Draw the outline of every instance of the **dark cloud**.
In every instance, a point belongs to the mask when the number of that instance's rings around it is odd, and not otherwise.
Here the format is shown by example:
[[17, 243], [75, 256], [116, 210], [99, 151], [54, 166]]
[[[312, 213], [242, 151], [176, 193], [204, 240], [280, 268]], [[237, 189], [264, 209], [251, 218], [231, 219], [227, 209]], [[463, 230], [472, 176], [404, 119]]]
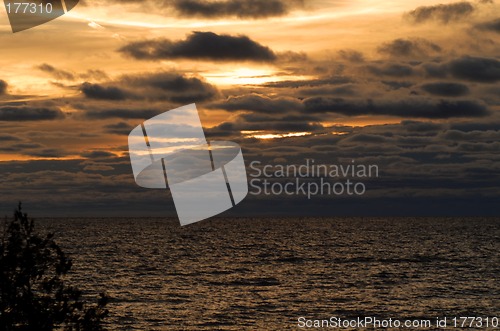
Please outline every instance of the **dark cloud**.
[[301, 97], [304, 96], [331, 95], [352, 96], [359, 94], [361, 90], [359, 86], [355, 84], [346, 84], [338, 86], [332, 85], [327, 85], [319, 87], [309, 87], [303, 88], [299, 90], [299, 94]]
[[21, 139], [13, 135], [7, 134], [0, 134], [0, 142], [15, 141], [20, 141]]
[[53, 148], [45, 148], [45, 149], [30, 151], [25, 151], [24, 155], [28, 155], [33, 157], [54, 158], [59, 158], [63, 157], [67, 155], [64, 151]]
[[8, 85], [4, 80], [0, 80], [0, 95], [3, 95], [7, 93], [7, 89]]
[[56, 108], [45, 107], [27, 106], [0, 106], [0, 121], [30, 121], [51, 120], [64, 118], [64, 113], [60, 109]]
[[211, 108], [228, 110], [229, 111], [251, 111], [259, 113], [267, 113], [271, 114], [276, 113], [288, 113], [302, 109], [303, 107], [299, 100], [295, 99], [282, 97], [278, 98], [271, 98], [264, 96], [253, 94], [255, 95], [248, 95], [236, 97], [229, 97], [226, 101], [213, 104], [209, 106]]
[[422, 66], [428, 76], [435, 78], [444, 78], [448, 76], [448, 69], [446, 66], [439, 63], [426, 63], [422, 65]]
[[121, 48], [119, 51], [136, 59], [145, 60], [178, 59], [189, 59], [219, 61], [244, 61], [271, 62], [277, 59], [276, 54], [269, 48], [258, 43], [243, 35], [235, 36], [224, 34], [218, 34], [211, 32], [192, 32], [185, 40], [173, 41], [166, 39], [159, 39], [133, 42]]
[[487, 83], [494, 83], [500, 80], [500, 61], [496, 59], [465, 56], [461, 58], [451, 61], [448, 65], [450, 72], [454, 77], [466, 80]]
[[413, 118], [446, 119], [456, 117], [482, 117], [489, 114], [487, 107], [483, 104], [477, 101], [471, 100], [437, 100], [421, 98], [409, 98], [401, 100], [358, 100], [339, 98], [315, 97], [304, 100], [307, 113], [337, 113], [349, 116], [372, 115], [386, 115]]
[[400, 64], [386, 64], [382, 65], [371, 65], [367, 66], [368, 71], [373, 74], [379, 76], [403, 77], [413, 76], [414, 70], [411, 66]]
[[448, 4], [442, 4], [431, 6], [422, 6], [417, 8], [409, 13], [405, 14], [406, 18], [414, 22], [419, 23], [425, 22], [431, 20], [435, 20], [446, 24], [453, 21], [459, 21], [469, 16], [474, 12], [475, 8], [470, 2], [462, 1], [464, 2], [460, 2]]
[[55, 78], [61, 80], [71, 80], [69, 81], [75, 80], [75, 75], [72, 73], [64, 70], [58, 69], [54, 67], [51, 65], [45, 63], [43, 64], [38, 66], [37, 68], [42, 71], [48, 73], [54, 77]]
[[83, 157], [91, 159], [96, 159], [111, 158], [116, 157], [116, 155], [112, 153], [107, 151], [97, 150], [93, 150], [89, 151], [86, 151], [80, 154]]
[[87, 72], [80, 74], [79, 77], [86, 80], [104, 80], [109, 79], [108, 75], [103, 71], [98, 69], [89, 69], [91, 70], [87, 70]]
[[363, 53], [360, 52], [355, 50], [340, 50], [338, 53], [341, 58], [347, 61], [355, 63], [363, 62], [365, 59]]
[[122, 135], [128, 135], [134, 127], [125, 122], [120, 122], [118, 123], [106, 125], [104, 126], [106, 134], [107, 133]]
[[191, 77], [175, 73], [160, 72], [152, 74], [152, 73], [124, 76], [115, 81], [99, 84], [83, 83], [80, 89], [87, 98], [99, 100], [110, 100], [118, 101], [128, 99], [137, 100], [160, 101], [170, 101], [176, 103], [189, 103], [206, 101], [220, 95], [216, 87], [206, 82], [203, 78]]
[[479, 30], [491, 31], [495, 32], [500, 33], [500, 19], [497, 19], [495, 20], [482, 23], [476, 25], [476, 28], [481, 29]]
[[213, 98], [219, 93], [216, 87], [208, 83], [201, 78], [195, 77], [188, 77], [180, 74], [163, 72], [159, 73], [131, 76], [127, 76], [122, 79], [122, 83], [128, 86], [140, 89], [142, 97], [152, 99], [164, 99], [179, 103], [188, 103], [205, 101]]
[[[166, 110], [152, 109], [145, 109], [144, 107], [135, 109], [133, 108], [91, 108], [85, 109], [82, 116], [87, 119], [96, 120], [108, 119], [112, 118], [127, 119], [140, 119], [145, 120], [155, 116], [165, 111]], [[166, 109], [170, 109], [167, 106]]]
[[412, 40], [408, 39], [398, 39], [391, 41], [393, 42], [386, 43], [379, 47], [378, 50], [381, 53], [388, 54], [397, 57], [426, 56], [433, 53], [437, 53], [441, 51], [441, 47], [427, 40], [421, 38]]
[[458, 83], [444, 82], [437, 82], [435, 83], [431, 83], [423, 84], [421, 87], [423, 90], [431, 94], [436, 95], [448, 97], [454, 97], [463, 96], [469, 94], [470, 90], [466, 85]]
[[181, 16], [211, 18], [229, 17], [250, 18], [256, 19], [259, 18], [265, 18], [285, 15], [294, 7], [300, 4], [303, 1], [285, 0], [233, 0], [217, 1], [195, 0], [175, 0], [172, 5]]
[[500, 122], [463, 122], [461, 123], [452, 123], [450, 126], [451, 129], [467, 132], [470, 131], [490, 131], [488, 130], [496, 131], [500, 131]]
[[428, 132], [435, 132], [443, 129], [443, 124], [431, 122], [425, 122], [409, 120], [405, 120], [400, 123], [401, 126], [406, 130], [411, 133]]
[[207, 130], [207, 132], [210, 136], [223, 137], [230, 134], [239, 136], [241, 131], [278, 132], [282, 133], [297, 132], [311, 132], [320, 131], [324, 129], [322, 125], [316, 122], [309, 116], [285, 116], [281, 118], [278, 118], [264, 114], [249, 113], [239, 116], [235, 122], [225, 122], [217, 126]]
[[415, 85], [416, 84], [412, 82], [398, 81], [382, 81], [383, 84], [389, 87], [394, 90], [396, 90], [404, 88], [409, 88]]
[[353, 82], [353, 79], [349, 77], [339, 76], [331, 76], [333, 77], [328, 77], [316, 79], [306, 80], [291, 80], [266, 83], [261, 86], [272, 88], [291, 88], [308, 87], [312, 87], [326, 85], [340, 85], [349, 83]]
[[463, 56], [463, 57], [455, 59], [445, 63], [424, 63], [422, 66], [428, 76], [436, 78], [443, 78], [450, 77], [469, 81], [485, 83], [494, 83], [500, 80], [500, 61], [494, 58], [490, 58], [467, 56]]
[[92, 84], [87, 82], [81, 85], [80, 89], [84, 94], [88, 98], [102, 100], [124, 100], [132, 96], [131, 94], [123, 89], [113, 86], [103, 86], [99, 84]]

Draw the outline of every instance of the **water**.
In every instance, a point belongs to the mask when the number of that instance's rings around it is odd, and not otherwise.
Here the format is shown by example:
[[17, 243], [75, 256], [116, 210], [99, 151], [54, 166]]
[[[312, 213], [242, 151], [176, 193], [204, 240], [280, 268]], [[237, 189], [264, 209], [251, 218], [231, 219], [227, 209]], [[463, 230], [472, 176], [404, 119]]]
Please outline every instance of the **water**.
[[109, 330], [297, 330], [297, 319], [302, 316], [313, 319], [325, 319], [335, 316], [346, 318], [373, 316], [382, 318], [425, 319], [446, 316], [499, 316], [500, 300], [500, 219], [417, 219], [405, 218], [383, 219], [357, 218], [291, 218], [287, 219], [219, 219], [181, 228], [175, 219], [95, 219], [39, 220], [39, 226], [56, 232], [56, 240], [73, 258], [72, 283], [86, 290], [89, 295], [105, 291], [111, 296]]

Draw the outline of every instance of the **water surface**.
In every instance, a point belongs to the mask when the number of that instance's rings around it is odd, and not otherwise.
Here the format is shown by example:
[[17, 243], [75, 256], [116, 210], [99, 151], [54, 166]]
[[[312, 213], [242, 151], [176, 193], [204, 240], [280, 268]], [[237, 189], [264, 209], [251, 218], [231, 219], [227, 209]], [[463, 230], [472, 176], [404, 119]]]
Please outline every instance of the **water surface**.
[[111, 296], [109, 328], [115, 330], [297, 330], [297, 319], [302, 316], [313, 319], [324, 319], [333, 316], [344, 318], [371, 316], [383, 318], [434, 318], [440, 316], [499, 316], [500, 300], [500, 239], [500, 219], [448, 218], [314, 218], [258, 219], [242, 218], [204, 221], [187, 227], [180, 227], [176, 219], [73, 219], [39, 220], [42, 227], [56, 232], [56, 239], [73, 258], [72, 282], [84, 289], [89, 294], [105, 291]]

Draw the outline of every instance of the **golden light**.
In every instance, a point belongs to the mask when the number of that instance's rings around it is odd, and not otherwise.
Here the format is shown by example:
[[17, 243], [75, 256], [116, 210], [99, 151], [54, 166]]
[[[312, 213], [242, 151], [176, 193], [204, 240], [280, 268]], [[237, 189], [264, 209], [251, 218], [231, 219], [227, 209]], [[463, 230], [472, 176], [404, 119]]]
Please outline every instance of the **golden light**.
[[310, 132], [301, 132], [279, 133], [264, 133], [261, 131], [241, 131], [242, 134], [247, 138], [253, 138], [265, 140], [272, 139], [279, 139], [286, 138], [299, 137], [303, 137], [312, 135], [312, 133]]
[[284, 75], [272, 68], [266, 68], [268, 67], [258, 68], [242, 67], [237, 69], [208, 73], [204, 74], [204, 77], [211, 82], [215, 84], [224, 86], [245, 85], [257, 85], [288, 80], [303, 80], [310, 79], [310, 76]]

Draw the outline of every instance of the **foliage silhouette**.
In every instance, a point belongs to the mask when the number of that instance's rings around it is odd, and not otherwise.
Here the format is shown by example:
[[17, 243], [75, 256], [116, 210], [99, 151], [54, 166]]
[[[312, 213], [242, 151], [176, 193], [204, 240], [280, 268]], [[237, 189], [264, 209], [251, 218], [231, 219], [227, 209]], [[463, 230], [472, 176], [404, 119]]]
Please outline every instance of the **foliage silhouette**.
[[79, 289], [67, 285], [64, 280], [64, 276], [68, 273], [72, 265], [71, 261], [56, 243], [53, 238], [54, 234], [49, 234], [44, 238], [36, 234], [34, 230], [34, 221], [29, 219], [27, 215], [22, 213], [21, 202], [14, 214], [14, 219], [6, 222], [0, 247], [0, 331], [50, 331], [54, 330], [75, 331], [104, 331], [103, 321], [108, 313], [106, 306], [109, 297], [102, 293], [97, 303], [93, 305], [88, 305], [82, 301], [82, 293]]

